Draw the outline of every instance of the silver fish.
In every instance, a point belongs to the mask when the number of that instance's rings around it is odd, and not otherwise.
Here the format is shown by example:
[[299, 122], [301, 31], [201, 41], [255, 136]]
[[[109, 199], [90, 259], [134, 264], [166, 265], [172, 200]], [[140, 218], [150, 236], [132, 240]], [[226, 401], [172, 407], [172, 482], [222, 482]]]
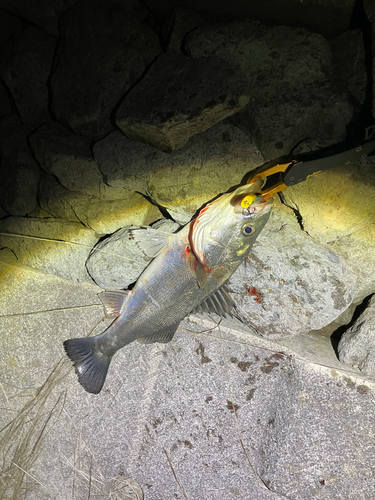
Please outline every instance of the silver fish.
[[211, 311], [222, 316], [235, 314], [235, 305], [229, 294], [225, 283], [248, 255], [257, 237], [269, 218], [272, 201], [255, 194], [261, 186], [262, 180], [252, 184], [238, 187], [234, 192], [224, 194], [203, 208], [198, 216], [176, 233], [168, 234], [151, 228], [132, 230], [132, 236], [144, 253], [153, 259], [142, 273], [131, 291], [116, 290], [101, 292], [100, 297], [104, 305], [107, 317], [117, 318], [104, 332], [97, 336], [71, 339], [64, 342], [65, 351], [74, 364], [79, 381], [86, 391], [96, 394], [102, 389], [112, 357], [117, 351], [135, 340], [142, 343], [169, 342], [173, 337], [182, 319], [192, 312]]

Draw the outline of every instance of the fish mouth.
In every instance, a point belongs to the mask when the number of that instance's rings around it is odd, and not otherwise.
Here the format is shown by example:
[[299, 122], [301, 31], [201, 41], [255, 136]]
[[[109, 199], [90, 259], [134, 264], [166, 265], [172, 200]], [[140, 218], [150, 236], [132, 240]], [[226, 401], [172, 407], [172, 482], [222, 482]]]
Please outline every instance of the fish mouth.
[[257, 194], [255, 200], [248, 206], [243, 206], [243, 204], [238, 204], [235, 208], [234, 212], [237, 214], [242, 216], [246, 218], [255, 218], [261, 215], [264, 215], [270, 211], [272, 207], [273, 201], [273, 197], [264, 197], [260, 194]]

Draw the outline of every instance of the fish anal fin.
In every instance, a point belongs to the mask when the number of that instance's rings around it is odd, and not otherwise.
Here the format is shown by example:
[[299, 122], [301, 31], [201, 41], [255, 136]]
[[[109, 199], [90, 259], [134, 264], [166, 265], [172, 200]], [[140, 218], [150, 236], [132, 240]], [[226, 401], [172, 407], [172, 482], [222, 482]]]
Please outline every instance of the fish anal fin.
[[153, 334], [137, 338], [138, 342], [142, 344], [163, 343], [167, 343], [171, 341], [180, 323], [178, 323], [164, 329], [160, 330]]
[[235, 304], [233, 300], [229, 295], [229, 288], [225, 285], [221, 287], [203, 301], [191, 312], [194, 313], [199, 313], [206, 312], [218, 314], [220, 316], [225, 317], [227, 314], [231, 316], [234, 314]]
[[140, 249], [149, 257], [154, 258], [168, 243], [173, 234], [167, 233], [156, 229], [148, 228], [130, 229], [130, 234], [132, 238]]
[[107, 290], [99, 294], [99, 297], [102, 302], [104, 306], [105, 312], [106, 317], [110, 319], [117, 317], [121, 314], [123, 308], [128, 296], [129, 292], [128, 290], [124, 291], [125, 290]]

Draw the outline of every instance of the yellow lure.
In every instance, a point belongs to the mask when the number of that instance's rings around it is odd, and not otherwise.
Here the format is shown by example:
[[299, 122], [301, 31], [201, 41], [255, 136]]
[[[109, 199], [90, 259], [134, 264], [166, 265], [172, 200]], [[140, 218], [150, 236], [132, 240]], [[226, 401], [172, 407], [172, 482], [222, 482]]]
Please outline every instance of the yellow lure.
[[255, 195], [248, 195], [243, 198], [241, 202], [241, 207], [243, 208], [247, 208], [256, 200], [257, 196], [257, 195], [253, 194]]

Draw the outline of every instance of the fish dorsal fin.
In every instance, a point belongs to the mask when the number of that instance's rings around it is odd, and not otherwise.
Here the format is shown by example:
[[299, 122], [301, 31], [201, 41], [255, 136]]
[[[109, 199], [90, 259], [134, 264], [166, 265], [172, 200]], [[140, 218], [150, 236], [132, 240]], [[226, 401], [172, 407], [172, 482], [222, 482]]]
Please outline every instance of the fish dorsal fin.
[[103, 304], [105, 309], [105, 314], [107, 318], [114, 318], [120, 316], [127, 298], [129, 291], [119, 290], [107, 290], [99, 294], [99, 297]]
[[179, 323], [178, 323], [159, 331], [151, 335], [143, 336], [145, 337], [140, 337], [137, 339], [139, 343], [144, 344], [149, 344], [158, 342], [159, 343], [167, 343], [171, 341], [179, 325]]
[[173, 234], [164, 232], [156, 229], [148, 228], [138, 228], [136, 229], [131, 229], [129, 232], [132, 238], [138, 246], [147, 256], [152, 258], [156, 256], [169, 241]]
[[231, 315], [235, 307], [235, 303], [229, 295], [228, 292], [230, 292], [229, 288], [225, 284], [215, 292], [209, 296], [194, 309], [191, 313], [201, 313], [205, 312], [218, 314], [220, 316], [225, 317], [226, 314]]

